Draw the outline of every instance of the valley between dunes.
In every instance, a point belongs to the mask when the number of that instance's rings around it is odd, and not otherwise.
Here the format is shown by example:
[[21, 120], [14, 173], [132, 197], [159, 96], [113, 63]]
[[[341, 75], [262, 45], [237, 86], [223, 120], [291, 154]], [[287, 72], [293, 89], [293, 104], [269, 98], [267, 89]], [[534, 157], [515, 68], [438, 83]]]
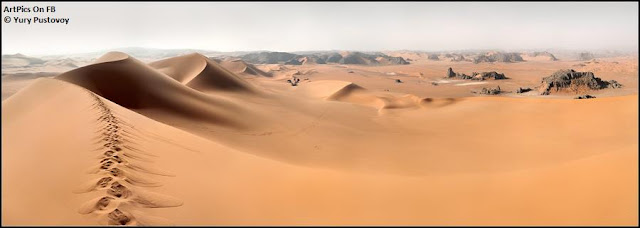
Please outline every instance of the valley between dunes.
[[[229, 63], [220, 64], [200, 54], [192, 54], [146, 63], [120, 52], [111, 52], [89, 65], [66, 72], [52, 78], [40, 78], [2, 102], [2, 225], [91, 225], [104, 224], [149, 225], [558, 225], [638, 225], [638, 116], [637, 65], [633, 73], [637, 79], [624, 79], [626, 95], [609, 95], [587, 100], [502, 96], [497, 97], [452, 95], [444, 86], [434, 87], [440, 95], [414, 93], [418, 87], [381, 91], [375, 86], [385, 83], [378, 78], [356, 77], [370, 68], [356, 68], [341, 80], [337, 76], [324, 77], [313, 74], [297, 86], [290, 86], [283, 75], [266, 75], [266, 70]], [[402, 87], [421, 77], [406, 73]], [[398, 72], [398, 66], [384, 66], [382, 70]], [[514, 81], [528, 81], [530, 74]], [[371, 80], [371, 87], [358, 80]]]

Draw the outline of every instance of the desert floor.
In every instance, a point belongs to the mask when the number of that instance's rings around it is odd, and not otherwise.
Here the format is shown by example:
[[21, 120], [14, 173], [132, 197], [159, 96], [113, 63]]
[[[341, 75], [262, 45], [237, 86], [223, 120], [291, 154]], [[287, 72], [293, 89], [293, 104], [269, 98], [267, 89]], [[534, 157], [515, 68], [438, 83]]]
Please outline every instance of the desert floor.
[[[242, 69], [227, 69], [201, 55], [195, 54], [146, 63], [122, 53], [109, 53], [90, 65], [59, 74], [2, 75], [2, 225], [164, 224], [197, 225], [638, 225], [638, 57], [602, 58], [596, 62], [574, 61], [530, 61], [519, 63], [480, 63], [419, 60], [407, 65], [381, 66], [331, 65], [256, 65], [270, 76], [246, 74]], [[536, 87], [542, 78], [560, 69], [590, 71], [604, 80], [617, 80], [625, 87], [589, 92], [597, 99], [577, 100], [574, 94], [543, 95], [507, 93], [495, 96], [475, 94], [470, 91], [499, 85], [503, 90], [513, 91], [520, 87]], [[443, 79], [448, 67], [460, 73], [499, 71], [510, 80], [464, 81]], [[297, 87], [285, 82], [293, 75], [301, 79]]]

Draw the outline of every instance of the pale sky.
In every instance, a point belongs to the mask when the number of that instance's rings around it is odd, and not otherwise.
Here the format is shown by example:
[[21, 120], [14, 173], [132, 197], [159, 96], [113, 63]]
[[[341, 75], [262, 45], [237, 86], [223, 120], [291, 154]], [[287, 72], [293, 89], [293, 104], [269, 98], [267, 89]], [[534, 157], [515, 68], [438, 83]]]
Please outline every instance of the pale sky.
[[505, 50], [554, 48], [591, 50], [598, 49], [612, 49], [625, 50], [638, 48], [638, 2], [564, 3], [542, 2], [514, 3], [484, 2], [344, 2], [280, 2], [276, 3], [260, 2], [165, 2], [153, 3], [99, 2], [95, 3], [57, 2], [53, 3], [15, 2], [7, 3], [3, 2], [1, 7], [19, 5], [28, 7], [52, 5], [56, 7], [56, 13], [2, 13], [3, 16], [71, 18], [68, 25], [54, 24], [19, 24], [2, 22], [2, 54], [20, 53], [38, 55], [78, 53], [125, 47], [141, 47], [171, 49], [185, 48], [218, 51], [245, 51], [262, 50], [281, 51], [336, 50], [378, 51], [389, 50], [418, 50], [431, 51], [473, 49], [501, 49]]

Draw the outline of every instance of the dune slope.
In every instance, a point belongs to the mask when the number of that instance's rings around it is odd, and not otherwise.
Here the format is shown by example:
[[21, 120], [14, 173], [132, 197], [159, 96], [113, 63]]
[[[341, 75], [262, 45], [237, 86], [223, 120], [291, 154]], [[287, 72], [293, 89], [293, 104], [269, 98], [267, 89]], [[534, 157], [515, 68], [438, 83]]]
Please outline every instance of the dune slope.
[[219, 90], [241, 92], [256, 92], [256, 89], [251, 85], [245, 82], [235, 74], [224, 68], [217, 63], [198, 53], [194, 53], [188, 55], [180, 56], [154, 62], [148, 65], [153, 67], [175, 79], [181, 83], [186, 85], [194, 89], [205, 92], [213, 90]]
[[[235, 118], [233, 113], [244, 112], [242, 107], [238, 106], [222, 97], [208, 96], [186, 87], [175, 80], [137, 60], [122, 53], [106, 54], [102, 59], [108, 60], [94, 64], [67, 72], [57, 76], [55, 78], [76, 84], [88, 89], [110, 100], [128, 108], [142, 111], [146, 110], [155, 112], [170, 113], [171, 116], [209, 122], [228, 127], [242, 127], [242, 121]], [[110, 59], [110, 56], [115, 56], [115, 59]], [[196, 76], [203, 76], [202, 72]]]

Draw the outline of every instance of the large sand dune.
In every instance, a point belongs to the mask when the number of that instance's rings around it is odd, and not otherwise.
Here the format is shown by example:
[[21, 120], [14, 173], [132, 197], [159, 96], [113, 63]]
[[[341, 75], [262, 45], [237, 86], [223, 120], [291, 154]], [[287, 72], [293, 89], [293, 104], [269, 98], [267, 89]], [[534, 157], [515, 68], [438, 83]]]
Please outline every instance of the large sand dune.
[[[76, 84], [95, 92], [99, 95], [130, 109], [161, 113], [169, 113], [175, 117], [208, 122], [229, 126], [239, 127], [243, 125], [240, 120], [235, 118], [233, 113], [242, 112], [242, 107], [221, 97], [216, 97], [212, 95], [205, 95], [182, 84], [178, 81], [139, 61], [122, 53], [108, 54], [98, 60], [98, 63], [64, 73], [55, 78]], [[206, 78], [215, 78], [223, 75], [209, 74], [205, 66], [203, 71], [198, 73], [195, 78], [201, 77]], [[187, 85], [192, 83], [205, 89], [208, 84], [205, 79], [198, 83], [194, 83], [193, 78]], [[228, 88], [236, 84], [229, 83]]]
[[220, 62], [220, 65], [232, 72], [239, 74], [249, 75], [256, 76], [272, 77], [272, 74], [263, 71], [252, 64], [250, 64], [240, 59], [227, 59]]
[[[186, 55], [145, 64], [123, 53], [109, 53], [93, 64], [64, 73], [52, 79], [39, 79], [2, 102], [3, 142], [3, 224], [10, 225], [154, 224], [215, 225], [307, 225], [311, 224], [382, 225], [638, 225], [638, 95], [608, 96], [587, 100], [510, 97], [426, 96], [401, 91], [410, 79], [388, 91], [378, 89], [385, 83], [394, 83], [389, 78], [373, 77], [372, 68], [354, 68], [350, 74], [338, 66], [325, 66], [320, 73], [297, 86], [289, 86], [283, 79], [265, 78], [248, 81], [199, 54]], [[361, 83], [348, 80], [364, 74], [370, 81]], [[378, 70], [399, 72], [395, 66]], [[323, 78], [326, 72], [344, 72]]]
[[228, 70], [224, 68], [217, 63], [200, 54], [195, 53], [187, 55], [175, 57], [150, 63], [149, 66], [155, 68], [169, 76], [190, 87], [203, 92], [214, 90], [221, 90], [247, 92], [255, 92], [255, 88], [250, 85]]

